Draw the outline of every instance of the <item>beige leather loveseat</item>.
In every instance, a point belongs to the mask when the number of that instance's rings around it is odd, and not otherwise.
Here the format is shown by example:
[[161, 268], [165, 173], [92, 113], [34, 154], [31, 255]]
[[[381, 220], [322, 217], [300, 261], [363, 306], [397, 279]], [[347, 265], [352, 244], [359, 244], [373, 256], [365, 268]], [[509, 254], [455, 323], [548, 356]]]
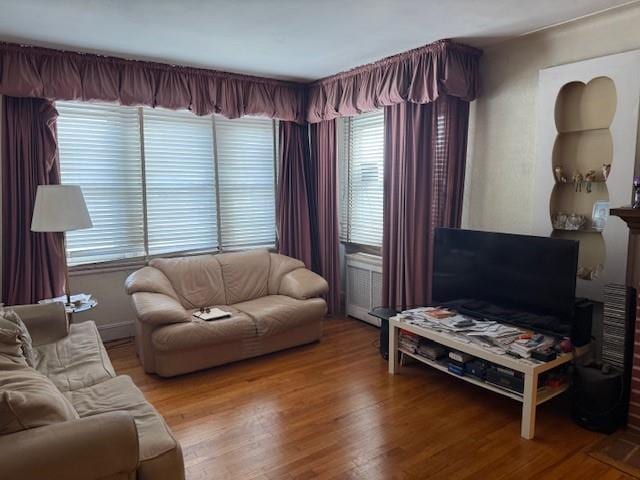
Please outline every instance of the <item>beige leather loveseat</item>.
[[[264, 250], [152, 260], [149, 265], [134, 273], [126, 280], [126, 288], [137, 314], [136, 341], [139, 355], [146, 372], [168, 377], [218, 365], [316, 341], [321, 337], [322, 319], [326, 312], [326, 303], [320, 296], [327, 291], [328, 285], [322, 277], [306, 269], [303, 263], [298, 260]], [[200, 308], [216, 306], [231, 313], [231, 318], [208, 321], [197, 320], [192, 314]]]
[[[0, 329], [0, 479], [28, 480], [180, 480], [185, 478], [181, 449], [162, 418], [144, 397], [128, 376], [116, 376], [93, 321], [69, 325], [62, 303], [13, 307], [26, 326], [32, 340], [33, 354], [28, 362], [9, 342], [11, 334], [3, 317]], [[13, 346], [22, 345], [18, 340]]]

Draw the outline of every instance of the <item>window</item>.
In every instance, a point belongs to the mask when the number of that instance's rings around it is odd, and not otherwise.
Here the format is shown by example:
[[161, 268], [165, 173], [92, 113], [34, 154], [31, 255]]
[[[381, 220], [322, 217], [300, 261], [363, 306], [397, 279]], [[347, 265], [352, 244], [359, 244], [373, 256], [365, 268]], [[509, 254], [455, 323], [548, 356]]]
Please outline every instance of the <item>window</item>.
[[98, 262], [144, 256], [143, 201], [141, 151], [137, 108], [58, 102], [57, 107], [60, 115], [57, 125], [62, 183], [81, 185], [94, 227], [90, 229], [67, 232], [67, 254], [70, 265]]
[[220, 202], [221, 242], [229, 249], [252, 246], [275, 245], [275, 139], [273, 126], [261, 119], [245, 117], [239, 120], [231, 120], [221, 117], [216, 118]]
[[214, 250], [218, 247], [213, 132], [211, 118], [196, 116], [187, 111], [177, 112], [158, 109], [144, 108], [143, 120], [148, 249], [149, 255], [158, 255], [181, 251]]
[[189, 112], [72, 102], [57, 102], [61, 174], [63, 183], [81, 185], [94, 225], [92, 229], [69, 232], [67, 238], [67, 253], [70, 266], [178, 253], [199, 252], [275, 245], [275, 122], [269, 119], [247, 117], [235, 120], [218, 117], [198, 117]]
[[362, 245], [382, 247], [383, 211], [384, 130], [384, 113], [382, 109], [343, 120], [340, 171], [341, 210], [340, 235], [343, 241]]

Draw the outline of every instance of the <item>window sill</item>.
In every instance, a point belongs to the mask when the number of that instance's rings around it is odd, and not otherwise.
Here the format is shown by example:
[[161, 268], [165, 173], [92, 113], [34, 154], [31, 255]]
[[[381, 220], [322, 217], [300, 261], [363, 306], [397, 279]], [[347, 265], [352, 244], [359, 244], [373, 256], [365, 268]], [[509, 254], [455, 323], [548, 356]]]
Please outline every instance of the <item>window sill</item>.
[[380, 257], [382, 256], [382, 248], [374, 246], [359, 244], [343, 241], [340, 243], [345, 246], [345, 251], [347, 254], [356, 253], [364, 253]]
[[141, 257], [97, 263], [85, 264], [69, 267], [69, 276], [75, 276], [90, 275], [94, 274], [114, 272], [131, 271], [139, 269], [147, 265], [152, 260], [156, 258], [167, 258], [186, 257], [200, 255], [238, 252], [263, 248], [273, 253], [277, 253], [275, 246], [263, 246], [261, 247], [250, 247], [234, 249], [197, 251], [193, 252], [178, 252], [166, 254], [150, 256], [145, 258]]

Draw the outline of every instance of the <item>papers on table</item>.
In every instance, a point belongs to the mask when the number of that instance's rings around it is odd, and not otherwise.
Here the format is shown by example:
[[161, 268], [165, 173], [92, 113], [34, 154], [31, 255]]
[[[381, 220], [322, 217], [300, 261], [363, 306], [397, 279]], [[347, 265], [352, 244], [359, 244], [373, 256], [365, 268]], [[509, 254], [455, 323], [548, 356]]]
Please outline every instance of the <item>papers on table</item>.
[[197, 311], [193, 313], [193, 316], [201, 320], [207, 321], [228, 318], [232, 316], [232, 314], [219, 308], [211, 307], [204, 309], [204, 311]]
[[[91, 303], [93, 297], [89, 294], [81, 293], [79, 294], [75, 294], [70, 296], [71, 303], [75, 305], [79, 305]], [[37, 303], [42, 304], [56, 303], [59, 302], [66, 303], [66, 294], [58, 297], [41, 300]]]
[[533, 350], [540, 347], [553, 345], [557, 340], [552, 337], [547, 337], [543, 335], [533, 335], [523, 339], [518, 338], [530, 332], [523, 329], [493, 321], [473, 319], [442, 308], [428, 307], [422, 307], [404, 311], [397, 316], [408, 324], [449, 334], [466, 343], [474, 343], [498, 354], [512, 353], [523, 358], [529, 358]]

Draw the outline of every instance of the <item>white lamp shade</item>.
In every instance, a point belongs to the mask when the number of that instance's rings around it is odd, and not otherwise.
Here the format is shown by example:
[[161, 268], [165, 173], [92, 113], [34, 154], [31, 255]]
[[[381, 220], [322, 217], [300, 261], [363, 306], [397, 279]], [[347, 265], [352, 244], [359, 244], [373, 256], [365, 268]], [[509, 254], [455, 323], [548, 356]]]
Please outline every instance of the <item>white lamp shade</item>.
[[32, 219], [31, 230], [35, 232], [63, 232], [93, 227], [80, 186], [74, 185], [40, 185], [37, 190], [35, 204]]

